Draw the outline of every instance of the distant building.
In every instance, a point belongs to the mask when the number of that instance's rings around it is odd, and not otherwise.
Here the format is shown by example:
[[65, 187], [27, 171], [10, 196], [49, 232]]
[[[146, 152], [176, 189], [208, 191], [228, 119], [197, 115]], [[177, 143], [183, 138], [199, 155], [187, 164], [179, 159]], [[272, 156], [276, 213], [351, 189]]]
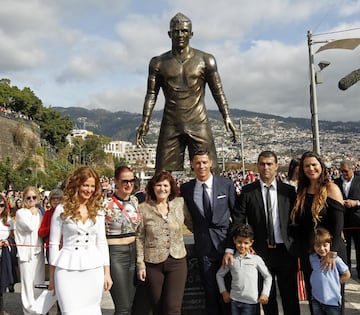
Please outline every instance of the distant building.
[[146, 147], [138, 147], [130, 142], [124, 141], [112, 141], [109, 143], [104, 145], [104, 152], [111, 153], [114, 157], [126, 159], [129, 165], [133, 167], [141, 162], [145, 166], [148, 168], [154, 168], [155, 166], [156, 149], [156, 145], [149, 145]]
[[119, 158], [125, 158], [126, 148], [127, 147], [132, 146], [132, 143], [127, 141], [111, 141], [111, 142], [104, 145], [104, 152], [107, 153], [111, 153], [114, 157]]
[[72, 145], [73, 145], [73, 141], [71, 141], [75, 138], [80, 138], [83, 140], [88, 136], [92, 136], [95, 134], [91, 131], [89, 131], [85, 129], [73, 129], [71, 132], [66, 138], [67, 139], [69, 144]]

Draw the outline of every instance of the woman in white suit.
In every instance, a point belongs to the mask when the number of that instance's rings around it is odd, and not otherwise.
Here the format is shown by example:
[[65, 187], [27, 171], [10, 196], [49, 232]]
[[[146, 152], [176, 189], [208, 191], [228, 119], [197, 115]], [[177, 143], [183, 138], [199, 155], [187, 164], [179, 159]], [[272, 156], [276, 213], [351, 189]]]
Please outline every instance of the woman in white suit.
[[[109, 264], [109, 254], [105, 232], [104, 213], [100, 211], [101, 195], [101, 185], [98, 176], [95, 171], [88, 167], [80, 167], [67, 178], [64, 193], [63, 205], [57, 207], [52, 218], [50, 232], [50, 277], [49, 290], [55, 289], [59, 304], [63, 315], [101, 315], [100, 305], [103, 290], [109, 290], [112, 285]], [[62, 240], [62, 248], [60, 245]]]
[[37, 201], [39, 200], [36, 187], [29, 186], [24, 189], [23, 194], [23, 199], [24, 207], [16, 211], [15, 241], [18, 246], [19, 267], [20, 271], [21, 291], [21, 297], [24, 315], [35, 314], [31, 309], [32, 306], [35, 300], [41, 293], [41, 289], [34, 289], [34, 285], [43, 283], [45, 276], [45, 265], [42, 239], [38, 235], [38, 231], [42, 218], [41, 211], [36, 206]]

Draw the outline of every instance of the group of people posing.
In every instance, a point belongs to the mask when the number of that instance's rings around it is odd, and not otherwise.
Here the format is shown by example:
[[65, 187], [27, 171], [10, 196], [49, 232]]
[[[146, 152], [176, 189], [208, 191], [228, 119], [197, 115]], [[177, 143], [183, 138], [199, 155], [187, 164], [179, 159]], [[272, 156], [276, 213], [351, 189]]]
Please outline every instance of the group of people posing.
[[16, 212], [16, 228], [5, 214], [0, 200], [2, 248], [9, 246], [7, 239], [15, 231], [21, 279], [21, 294], [24, 314], [36, 314], [31, 308], [40, 291], [33, 286], [44, 282], [44, 239], [46, 245], [50, 270], [49, 290], [54, 290], [62, 314], [90, 315], [101, 314], [100, 304], [103, 290], [110, 290], [115, 307], [114, 315], [131, 314], [138, 281], [146, 286], [153, 314], [180, 314], [187, 277], [186, 249], [183, 237], [185, 225], [193, 234], [200, 275], [204, 290], [206, 314], [259, 314], [261, 304], [266, 315], [279, 314], [276, 286], [279, 290], [284, 315], [300, 314], [296, 277], [299, 258], [304, 273], [311, 314], [344, 314], [344, 282], [350, 277], [343, 234], [345, 207], [341, 188], [329, 180], [322, 158], [313, 152], [305, 152], [301, 158], [298, 172], [297, 187], [276, 180], [278, 166], [276, 153], [269, 151], [260, 152], [257, 164], [260, 179], [243, 187], [240, 197], [236, 194], [233, 182], [228, 178], [212, 174], [212, 161], [207, 150], [198, 149], [190, 159], [195, 178], [180, 186], [180, 191], [170, 172], [158, 171], [147, 184], [145, 202], [139, 203], [133, 192], [135, 179], [133, 171], [125, 165], [115, 169], [115, 192], [104, 200], [101, 196], [101, 184], [97, 173], [89, 167], [80, 167], [66, 179], [64, 191], [54, 190], [49, 197], [52, 207], [43, 215], [36, 206], [38, 197], [36, 187], [27, 187], [23, 193], [24, 207]]

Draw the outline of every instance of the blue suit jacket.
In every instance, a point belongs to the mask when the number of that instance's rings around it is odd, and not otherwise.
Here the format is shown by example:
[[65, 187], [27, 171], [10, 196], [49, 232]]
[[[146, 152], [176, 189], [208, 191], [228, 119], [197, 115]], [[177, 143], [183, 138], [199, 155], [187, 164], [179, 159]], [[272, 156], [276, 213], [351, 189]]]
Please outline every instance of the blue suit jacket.
[[235, 205], [235, 197], [236, 195], [233, 183], [230, 179], [223, 177], [213, 176], [213, 186], [212, 207], [213, 213], [211, 222], [208, 222], [194, 201], [194, 191], [196, 180], [196, 178], [186, 183], [181, 186], [181, 195], [184, 199], [192, 217], [193, 223], [193, 230], [195, 243], [195, 247], [199, 256], [208, 256], [218, 258], [223, 257], [226, 241], [226, 240], [231, 218]]

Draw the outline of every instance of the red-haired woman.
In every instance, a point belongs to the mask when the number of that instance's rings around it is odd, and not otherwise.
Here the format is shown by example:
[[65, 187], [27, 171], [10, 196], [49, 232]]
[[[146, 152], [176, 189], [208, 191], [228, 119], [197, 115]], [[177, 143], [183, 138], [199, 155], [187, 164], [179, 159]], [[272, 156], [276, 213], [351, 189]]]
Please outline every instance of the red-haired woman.
[[[105, 232], [105, 214], [100, 210], [101, 204], [101, 185], [97, 173], [89, 167], [80, 167], [67, 178], [65, 186], [63, 204], [57, 207], [51, 221], [49, 249], [50, 267], [50, 278], [49, 289], [55, 289], [59, 304], [62, 312], [68, 315], [101, 315], [101, 306], [102, 290], [110, 290], [112, 283], [109, 265], [109, 255]], [[62, 239], [62, 249], [59, 248]]]

